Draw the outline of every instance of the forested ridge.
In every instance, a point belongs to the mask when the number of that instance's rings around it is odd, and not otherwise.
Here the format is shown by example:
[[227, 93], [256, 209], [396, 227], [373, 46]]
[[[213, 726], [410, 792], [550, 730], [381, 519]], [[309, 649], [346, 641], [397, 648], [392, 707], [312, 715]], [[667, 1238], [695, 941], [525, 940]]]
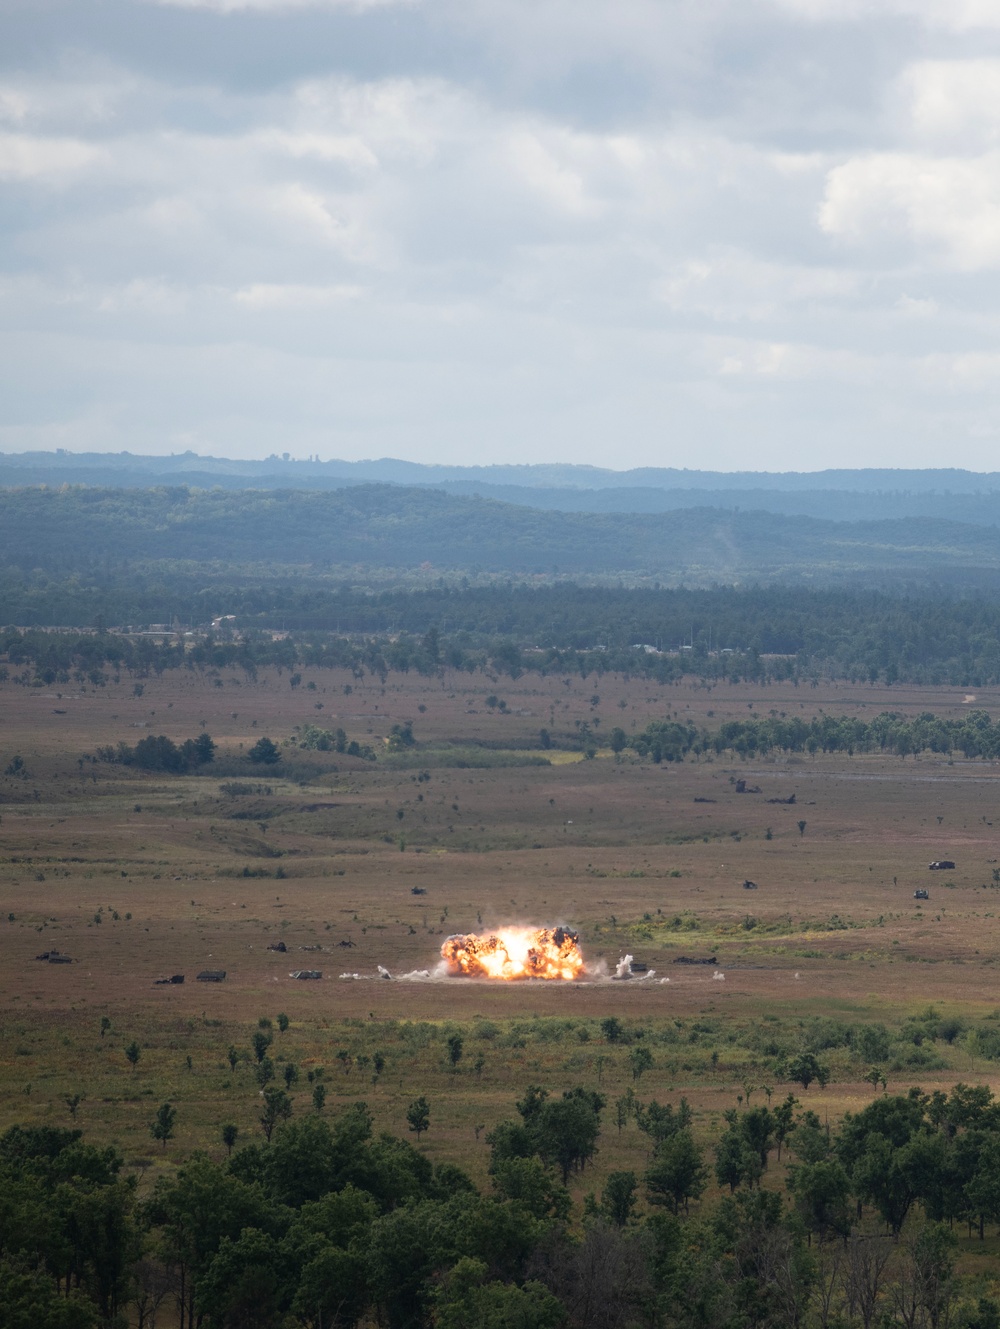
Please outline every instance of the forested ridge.
[[63, 486], [0, 490], [0, 562], [27, 571], [38, 568], [66, 575], [136, 560], [184, 560], [233, 563], [271, 562], [316, 569], [362, 565], [368, 569], [433, 567], [442, 570], [518, 574], [648, 577], [672, 584], [705, 585], [715, 582], [838, 582], [864, 578], [867, 584], [993, 585], [1000, 570], [1000, 529], [938, 518], [834, 522], [800, 516], [701, 508], [661, 514], [618, 514], [545, 511], [476, 497], [456, 497], [431, 488], [366, 485], [336, 491], [187, 489], [183, 487], [127, 490]]
[[[92, 463], [20, 460], [0, 459], [0, 487], [71, 484], [113, 489], [176, 487], [272, 490], [337, 490], [375, 482], [435, 489], [456, 496], [477, 496], [507, 504], [549, 511], [622, 514], [665, 513], [694, 508], [775, 513], [849, 522], [914, 518], [937, 519], [991, 526], [1000, 524], [996, 476], [965, 477], [956, 472], [929, 473], [942, 488], [916, 482], [921, 473], [833, 472], [813, 489], [788, 482], [805, 477], [728, 477], [696, 472], [634, 473], [632, 486], [617, 481], [600, 487], [580, 487], [570, 474], [552, 476], [565, 483], [544, 485], [533, 479], [489, 479], [494, 469], [504, 473], [512, 468], [467, 468], [479, 478], [461, 478], [461, 468], [443, 468], [448, 478], [436, 478], [436, 467], [414, 474], [402, 469], [392, 481], [374, 466], [353, 471], [335, 465], [286, 463], [281, 470], [262, 469], [262, 464], [218, 463], [199, 471], [200, 458], [177, 465], [174, 459], [129, 459], [127, 464], [96, 457]], [[603, 477], [586, 472], [592, 485]], [[830, 487], [836, 477], [845, 487]], [[885, 487], [876, 487], [880, 473]]]

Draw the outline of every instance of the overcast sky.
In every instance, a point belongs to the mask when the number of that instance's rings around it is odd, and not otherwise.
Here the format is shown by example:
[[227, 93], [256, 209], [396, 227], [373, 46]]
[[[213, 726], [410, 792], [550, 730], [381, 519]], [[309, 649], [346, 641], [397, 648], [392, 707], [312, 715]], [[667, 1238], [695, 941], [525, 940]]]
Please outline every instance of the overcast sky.
[[407, 459], [459, 463], [550, 461], [780, 470], [866, 465], [1000, 467], [1000, 5], [996, 0], [0, 0], [0, 451], [50, 449]]

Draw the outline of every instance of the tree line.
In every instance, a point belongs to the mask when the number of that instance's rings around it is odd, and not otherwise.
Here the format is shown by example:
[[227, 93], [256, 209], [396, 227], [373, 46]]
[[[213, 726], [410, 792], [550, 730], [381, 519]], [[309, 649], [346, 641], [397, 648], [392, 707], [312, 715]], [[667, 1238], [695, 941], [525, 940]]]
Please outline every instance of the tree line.
[[60, 575], [37, 568], [27, 573], [0, 563], [0, 623], [76, 627], [179, 622], [188, 627], [205, 625], [220, 612], [235, 614], [238, 631], [283, 628], [297, 633], [410, 639], [411, 653], [432, 628], [445, 644], [466, 649], [509, 638], [520, 646], [584, 654], [627, 651], [638, 644], [668, 651], [689, 647], [687, 668], [714, 670], [722, 678], [734, 662], [717, 654], [722, 650], [747, 657], [793, 656], [798, 668], [885, 679], [891, 675], [925, 682], [916, 670], [961, 670], [995, 678], [1000, 664], [1000, 608], [992, 594], [948, 594], [940, 591], [906, 595], [871, 591], [780, 586], [697, 589], [583, 585], [565, 581], [539, 586], [513, 581], [377, 590], [370, 581], [353, 584], [325, 574], [321, 567], [194, 565], [176, 560], [153, 564], [118, 560], [91, 571]]
[[726, 721], [714, 732], [672, 720], [654, 721], [638, 734], [629, 736], [618, 727], [611, 732], [611, 747], [618, 751], [630, 748], [654, 761], [681, 761], [688, 753], [731, 752], [743, 757], [761, 756], [776, 751], [787, 753], [884, 753], [901, 756], [930, 752], [948, 756], [957, 751], [967, 758], [997, 759], [1000, 755], [1000, 722], [994, 722], [985, 710], [973, 709], [960, 719], [947, 719], [926, 711], [913, 719], [895, 712], [881, 712], [870, 720], [849, 716], [814, 716], [809, 719], [781, 715]]
[[[373, 1322], [391, 1329], [817, 1329], [944, 1329], [990, 1329], [1000, 1322], [1000, 1304], [982, 1281], [956, 1272], [958, 1233], [981, 1239], [1000, 1219], [1000, 1107], [987, 1086], [956, 1085], [950, 1092], [877, 1094], [871, 1103], [833, 1128], [791, 1094], [778, 1103], [732, 1107], [711, 1150], [699, 1140], [689, 1104], [643, 1103], [631, 1089], [616, 1104], [617, 1130], [639, 1129], [647, 1137], [646, 1171], [615, 1171], [575, 1209], [566, 1183], [585, 1172], [600, 1144], [605, 1098], [580, 1087], [555, 1096], [533, 1086], [489, 1135], [489, 1186], [484, 1192], [454, 1163], [434, 1163], [411, 1141], [375, 1130], [366, 1104], [357, 1101], [330, 1121], [316, 1092], [311, 1110], [297, 1115], [285, 1090], [266, 1085], [261, 1097], [259, 1140], [239, 1146], [235, 1127], [222, 1126], [225, 1161], [196, 1152], [142, 1194], [117, 1148], [87, 1144], [78, 1129], [16, 1125], [0, 1136], [0, 1318], [14, 1329], [91, 1329], [131, 1324], [150, 1329], [169, 1312], [180, 1329], [344, 1329]], [[165, 1148], [174, 1135], [176, 1111], [165, 1103], [150, 1128]], [[434, 1125], [425, 1099], [417, 1099], [406, 1114], [416, 1139]], [[785, 1158], [780, 1184], [770, 1167]], [[701, 1202], [714, 1179], [717, 1199]]]
[[[654, 763], [683, 761], [690, 755], [732, 753], [748, 759], [777, 751], [788, 753], [884, 753], [903, 757], [930, 751], [944, 756], [959, 752], [968, 759], [1000, 759], [1000, 721], [993, 722], [987, 712], [976, 709], [960, 720], [946, 719], [926, 712], [913, 719], [885, 711], [867, 721], [854, 717], [773, 717], [725, 722], [714, 732], [675, 720], [653, 721], [636, 735], [615, 726], [606, 740], [615, 755], [630, 750]], [[96, 747], [93, 760], [167, 773], [197, 772], [215, 761], [216, 744], [205, 732], [178, 744], [165, 735], [148, 735], [132, 746], [124, 742]], [[369, 745], [350, 739], [342, 726], [330, 731], [310, 722], [296, 727], [288, 748], [337, 753], [376, 762], [379, 754]], [[420, 749], [411, 721], [393, 725], [385, 750], [391, 754]], [[249, 749], [246, 760], [255, 765], [274, 766], [283, 760], [283, 749], [264, 736]], [[581, 745], [589, 758], [597, 754], [597, 739], [589, 726], [564, 740]], [[542, 730], [538, 742], [543, 751], [553, 744], [548, 730]]]
[[[526, 672], [586, 677], [617, 673], [667, 684], [682, 679], [809, 683], [827, 678], [866, 682], [985, 686], [1000, 682], [1000, 605], [984, 598], [925, 597], [906, 599], [874, 594], [796, 590], [618, 591], [580, 586], [483, 588], [383, 593], [267, 582], [253, 594], [230, 595], [226, 586], [213, 588], [198, 605], [157, 591], [156, 603], [124, 606], [110, 599], [96, 604], [85, 596], [64, 607], [4, 601], [4, 580], [0, 572], [0, 623], [59, 623], [64, 630], [46, 631], [30, 627], [0, 629], [0, 656], [45, 683], [99, 681], [106, 670], [142, 677], [176, 667], [237, 667], [253, 675], [260, 667], [333, 667], [380, 675], [395, 671], [433, 675], [445, 670], [488, 670], [515, 678]], [[205, 623], [221, 607], [236, 613], [235, 631], [152, 638], [99, 630], [115, 623]], [[97, 625], [98, 632], [64, 629]]]
[[121, 740], [117, 745], [98, 746], [94, 757], [99, 761], [136, 767], [144, 770], [180, 773], [195, 771], [213, 762], [215, 757], [215, 743], [207, 733], [203, 732], [193, 739], [186, 739], [178, 745], [165, 735], [147, 735], [132, 746]]

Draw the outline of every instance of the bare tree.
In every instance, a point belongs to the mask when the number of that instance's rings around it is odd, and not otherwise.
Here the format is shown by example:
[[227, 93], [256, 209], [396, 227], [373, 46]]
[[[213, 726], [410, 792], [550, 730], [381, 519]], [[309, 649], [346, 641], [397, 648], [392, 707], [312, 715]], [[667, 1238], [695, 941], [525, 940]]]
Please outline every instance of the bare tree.
[[750, 1279], [767, 1291], [778, 1322], [789, 1329], [797, 1329], [804, 1321], [812, 1295], [812, 1287], [803, 1267], [802, 1253], [789, 1232], [780, 1226], [755, 1226], [748, 1229], [735, 1247], [736, 1262], [740, 1277]]
[[546, 1283], [567, 1309], [569, 1325], [574, 1329], [625, 1329], [637, 1322], [637, 1313], [653, 1295], [650, 1273], [652, 1252], [648, 1233], [628, 1232], [603, 1222], [597, 1222], [590, 1227], [582, 1243], [576, 1247], [557, 1235], [551, 1243], [543, 1243], [533, 1257], [534, 1268], [528, 1273]]
[[892, 1239], [884, 1236], [856, 1234], [848, 1241], [844, 1285], [845, 1297], [850, 1315], [861, 1320], [864, 1329], [872, 1329], [884, 1297], [893, 1247]]
[[840, 1306], [843, 1297], [847, 1258], [846, 1248], [842, 1243], [828, 1244], [817, 1262], [816, 1271], [815, 1300], [818, 1329], [827, 1329], [841, 1321]]
[[918, 1272], [912, 1260], [902, 1260], [896, 1276], [890, 1287], [890, 1297], [896, 1321], [905, 1329], [923, 1329], [924, 1321], [921, 1293], [921, 1281]]
[[164, 1300], [172, 1294], [176, 1294], [178, 1284], [176, 1268], [163, 1264], [155, 1259], [143, 1258], [134, 1267], [134, 1290], [132, 1300], [137, 1316], [136, 1323], [137, 1329], [156, 1329], [157, 1316]]
[[954, 1235], [942, 1224], [928, 1224], [920, 1229], [916, 1235], [903, 1243], [896, 1276], [891, 1288], [892, 1304], [899, 1322], [907, 1329], [935, 1329], [947, 1322], [954, 1291]]

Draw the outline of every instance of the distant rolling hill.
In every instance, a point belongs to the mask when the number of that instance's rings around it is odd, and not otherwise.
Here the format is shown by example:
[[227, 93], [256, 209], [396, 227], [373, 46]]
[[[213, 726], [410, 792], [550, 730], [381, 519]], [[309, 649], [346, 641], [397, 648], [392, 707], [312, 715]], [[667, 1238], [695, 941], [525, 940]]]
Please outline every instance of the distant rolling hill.
[[232, 489], [192, 490], [176, 485], [156, 488], [36, 487], [0, 490], [0, 560], [23, 569], [71, 570], [154, 560], [185, 560], [203, 563], [304, 565], [314, 568], [473, 570], [477, 572], [656, 579], [666, 585], [761, 582], [828, 584], [847, 581], [918, 587], [925, 584], [993, 588], [1000, 577], [1000, 528], [931, 516], [846, 522], [754, 511], [701, 507], [662, 513], [588, 513], [546, 510], [421, 487], [363, 485], [330, 491]]
[[548, 491], [617, 489], [639, 493], [651, 489], [712, 492], [757, 490], [778, 493], [841, 491], [856, 493], [966, 494], [1000, 492], [1000, 473], [980, 473], [954, 468], [914, 469], [831, 469], [815, 472], [716, 472], [674, 467], [647, 467], [621, 471], [587, 465], [544, 463], [529, 465], [432, 465], [387, 458], [363, 461], [295, 459], [286, 454], [255, 460], [201, 456], [192, 452], [162, 456], [144, 456], [131, 453], [74, 453], [61, 450], [0, 455], [0, 484], [47, 483], [89, 483], [110, 487], [141, 487], [162, 483], [218, 483], [228, 487], [309, 488], [373, 483], [439, 487], [469, 485]]
[[274, 456], [259, 461], [196, 456], [192, 453], [162, 457], [52, 452], [0, 455], [0, 487], [63, 484], [132, 489], [179, 485], [197, 488], [332, 491], [375, 484], [436, 489], [459, 497], [479, 497], [548, 511], [607, 514], [654, 514], [701, 508], [759, 511], [833, 521], [878, 521], [923, 518], [993, 526], [1000, 525], [1000, 473], [982, 474], [954, 469], [920, 470], [832, 470], [814, 473], [722, 473], [671, 468], [648, 468], [619, 472], [594, 467], [551, 464], [531, 466], [433, 466], [388, 459], [364, 462], [295, 460]]

